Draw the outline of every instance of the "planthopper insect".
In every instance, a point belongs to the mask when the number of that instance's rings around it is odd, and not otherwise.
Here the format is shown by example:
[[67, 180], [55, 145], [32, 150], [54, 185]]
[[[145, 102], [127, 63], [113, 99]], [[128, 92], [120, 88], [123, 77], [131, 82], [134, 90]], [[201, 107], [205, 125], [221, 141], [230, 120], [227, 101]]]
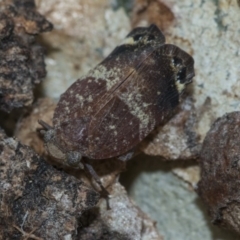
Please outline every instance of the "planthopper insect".
[[112, 53], [86, 75], [74, 82], [61, 96], [54, 113], [52, 127], [40, 120], [39, 122], [43, 127], [44, 139], [50, 155], [67, 165], [82, 168], [87, 168], [96, 180], [97, 176], [92, 167], [84, 161], [85, 158], [92, 159], [104, 159], [116, 157], [123, 160], [131, 158], [134, 148], [156, 127], [170, 117], [179, 102], [180, 96], [186, 85], [190, 83], [194, 75], [194, 62], [192, 57], [175, 45], [165, 44], [165, 37], [155, 24], [148, 27], [139, 27], [134, 29], [128, 34], [123, 43], [115, 48]]

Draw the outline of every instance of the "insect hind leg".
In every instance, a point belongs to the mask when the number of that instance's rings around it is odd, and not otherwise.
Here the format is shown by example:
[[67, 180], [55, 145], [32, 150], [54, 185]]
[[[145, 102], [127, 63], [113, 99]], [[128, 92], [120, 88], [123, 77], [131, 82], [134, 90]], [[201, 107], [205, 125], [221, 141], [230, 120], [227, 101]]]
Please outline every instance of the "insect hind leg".
[[109, 193], [104, 186], [103, 186], [101, 181], [99, 177], [91, 165], [85, 162], [83, 163], [84, 165], [84, 170], [88, 172], [94, 179], [97, 182], [101, 189], [101, 192], [100, 193], [102, 197], [106, 199], [107, 207], [108, 210], [112, 209], [110, 208], [109, 199]]
[[45, 122], [39, 119], [38, 122], [42, 127], [40, 130], [49, 130], [54, 128]]

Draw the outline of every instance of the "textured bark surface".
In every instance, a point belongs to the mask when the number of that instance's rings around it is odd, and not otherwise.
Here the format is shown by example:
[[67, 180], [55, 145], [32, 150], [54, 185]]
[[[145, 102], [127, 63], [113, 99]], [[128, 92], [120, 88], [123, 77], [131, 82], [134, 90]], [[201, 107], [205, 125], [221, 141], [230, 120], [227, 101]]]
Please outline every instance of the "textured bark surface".
[[44, 59], [44, 52], [42, 47], [35, 42], [35, 36], [41, 33], [52, 29], [52, 24], [36, 11], [34, 0], [24, 0], [6, 1], [4, 0], [0, 2], [0, 41], [1, 39], [0, 49], [0, 110], [8, 112], [15, 108], [30, 106], [33, 101], [33, 87], [37, 84], [45, 77], [46, 73]]
[[1, 158], [0, 171], [0, 239], [21, 239], [27, 237], [35, 239], [76, 239], [78, 222], [78, 219], [83, 212], [95, 206], [98, 202], [99, 198], [99, 194], [91, 188], [87, 187], [82, 181], [75, 178], [62, 171], [57, 170], [47, 163], [32, 150], [28, 147], [11, 138], [6, 137], [1, 129], [0, 136], [0, 160]]

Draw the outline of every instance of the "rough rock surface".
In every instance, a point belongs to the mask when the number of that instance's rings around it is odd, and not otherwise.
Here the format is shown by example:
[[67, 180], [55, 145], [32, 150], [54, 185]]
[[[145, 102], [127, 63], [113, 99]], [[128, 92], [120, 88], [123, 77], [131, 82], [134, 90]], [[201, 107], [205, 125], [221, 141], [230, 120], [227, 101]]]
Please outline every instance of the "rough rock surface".
[[240, 166], [240, 148], [239, 150], [240, 142], [240, 112], [233, 112], [223, 116], [215, 121], [207, 135], [204, 141], [200, 157], [201, 179], [198, 185], [198, 192], [208, 209], [212, 222], [218, 225], [234, 230], [240, 234], [240, 230], [239, 212], [240, 206], [240, 192], [239, 188], [240, 178], [239, 172]]
[[155, 223], [133, 203], [133, 201], [129, 199], [125, 190], [119, 183], [112, 184], [111, 196], [110, 200], [111, 210], [107, 210], [105, 202], [101, 201], [99, 209], [93, 209], [82, 216], [79, 221], [80, 221], [79, 227], [78, 238], [82, 240], [98, 239], [105, 240], [113, 239], [114, 240], [135, 240], [139, 239], [146, 240], [164, 240], [157, 232]]
[[194, 159], [198, 157], [201, 146], [199, 142], [199, 138], [196, 132], [196, 122], [197, 120], [196, 111], [194, 107], [193, 99], [190, 97], [185, 97], [180, 104], [175, 114], [165, 125], [161, 126], [154, 131], [145, 140], [141, 145], [141, 150], [145, 153], [149, 155], [156, 156], [162, 156], [164, 159], [169, 160], [190, 159]]
[[[139, 207], [156, 221], [157, 227], [164, 239], [170, 240], [174, 239], [181, 240], [214, 240], [218, 239], [225, 240], [238, 240], [240, 236], [213, 225], [207, 213], [206, 207], [194, 190], [195, 185], [190, 185], [184, 181], [175, 176], [172, 171], [181, 167], [190, 168], [191, 164], [186, 165], [186, 161], [178, 162], [180, 161], [167, 161], [163, 162], [159, 157], [151, 157], [142, 154], [127, 163], [127, 171], [122, 173], [120, 181], [126, 188], [129, 194], [134, 200]], [[193, 174], [192, 178], [187, 178], [195, 184], [197, 179]], [[193, 170], [191, 174], [195, 173]]]

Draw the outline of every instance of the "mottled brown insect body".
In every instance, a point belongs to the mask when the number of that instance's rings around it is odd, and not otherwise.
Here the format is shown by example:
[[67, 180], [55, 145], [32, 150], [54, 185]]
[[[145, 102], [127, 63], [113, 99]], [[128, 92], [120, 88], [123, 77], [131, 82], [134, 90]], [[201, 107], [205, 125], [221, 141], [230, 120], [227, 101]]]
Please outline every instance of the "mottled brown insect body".
[[53, 127], [45, 137], [50, 144], [49, 150], [52, 155], [62, 155], [58, 158], [64, 158], [68, 153], [76, 156], [68, 157], [71, 161], [78, 157], [84, 156], [91, 159], [102, 159], [116, 157], [123, 155], [132, 149], [156, 127], [166, 119], [173, 111], [178, 104], [180, 95], [186, 84], [190, 83], [194, 75], [193, 65], [194, 63], [192, 57], [179, 48], [173, 45], [165, 44], [165, 38], [162, 33], [154, 24], [147, 28], [136, 28], [130, 32], [123, 43], [115, 48], [111, 54], [85, 76], [81, 78], [71, 85], [66, 92], [62, 94], [54, 114], [53, 121]]

